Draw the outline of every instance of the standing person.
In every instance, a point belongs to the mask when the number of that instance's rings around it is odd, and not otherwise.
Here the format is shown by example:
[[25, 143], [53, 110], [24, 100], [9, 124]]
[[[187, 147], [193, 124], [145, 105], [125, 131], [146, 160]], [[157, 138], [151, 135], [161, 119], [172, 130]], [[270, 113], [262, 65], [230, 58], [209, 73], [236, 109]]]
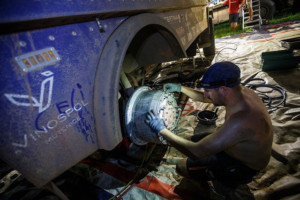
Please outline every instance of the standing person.
[[189, 157], [178, 161], [176, 168], [179, 174], [185, 177], [192, 177], [200, 181], [216, 180], [230, 187], [251, 182], [252, 178], [261, 170], [265, 168], [270, 160], [273, 136], [271, 121], [267, 110], [260, 97], [252, 90], [240, 84], [240, 69], [234, 64], [230, 62], [219, 62], [211, 66], [204, 74], [200, 83], [204, 89], [204, 93], [200, 91], [177, 84], [165, 84], [164, 87], [165, 92], [181, 92], [196, 100], [204, 102], [210, 102], [217, 106], [225, 106], [226, 111], [225, 122], [221, 128], [212, 133], [198, 134], [192, 136], [191, 141], [180, 137], [174, 134], [166, 128], [163, 122], [155, 112], [151, 111], [146, 115], [146, 123], [158, 134], [164, 137], [168, 143]]
[[239, 4], [240, 4], [244, 1], [242, 0], [227, 0], [222, 3], [225, 5], [229, 5], [229, 21], [231, 28], [231, 30], [235, 32], [236, 30], [237, 24], [238, 26], [239, 10], [240, 9]]
[[247, 7], [247, 8], [249, 12], [249, 21], [252, 21], [253, 19], [253, 13], [252, 4], [252, 0], [244, 0], [243, 3], [244, 6]]

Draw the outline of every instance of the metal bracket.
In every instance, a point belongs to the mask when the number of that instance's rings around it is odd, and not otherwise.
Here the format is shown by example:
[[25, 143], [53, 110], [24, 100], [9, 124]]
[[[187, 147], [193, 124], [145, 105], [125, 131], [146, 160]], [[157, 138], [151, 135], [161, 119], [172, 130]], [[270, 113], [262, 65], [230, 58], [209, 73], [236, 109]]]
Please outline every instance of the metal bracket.
[[96, 18], [96, 20], [99, 30], [101, 33], [105, 32], [104, 28], [101, 23], [99, 18]]
[[62, 200], [69, 200], [69, 199], [56, 185], [52, 182], [50, 182], [45, 185], [45, 186], [48, 190], [56, 195]]

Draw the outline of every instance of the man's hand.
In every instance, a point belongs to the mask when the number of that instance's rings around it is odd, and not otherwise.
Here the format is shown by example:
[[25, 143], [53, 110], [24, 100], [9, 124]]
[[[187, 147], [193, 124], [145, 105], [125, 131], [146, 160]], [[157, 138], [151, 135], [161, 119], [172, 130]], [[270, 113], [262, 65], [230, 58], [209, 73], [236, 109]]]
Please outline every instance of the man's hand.
[[158, 134], [160, 131], [166, 128], [163, 121], [159, 117], [157, 113], [156, 115], [152, 109], [151, 111], [147, 113], [146, 120], [145, 119], [146, 124]]
[[244, 0], [243, 1], [241, 5], [242, 8], [243, 6], [245, 10], [247, 7], [246, 1]]
[[177, 92], [180, 93], [181, 91], [181, 84], [168, 83], [163, 85], [163, 90], [167, 93]]

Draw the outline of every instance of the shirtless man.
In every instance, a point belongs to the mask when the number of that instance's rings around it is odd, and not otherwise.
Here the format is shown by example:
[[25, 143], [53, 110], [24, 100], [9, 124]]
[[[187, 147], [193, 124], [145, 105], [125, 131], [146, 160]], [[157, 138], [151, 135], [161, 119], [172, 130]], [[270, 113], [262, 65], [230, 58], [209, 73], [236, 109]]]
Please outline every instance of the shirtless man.
[[230, 62], [220, 62], [213, 65], [206, 71], [200, 83], [204, 89], [204, 93], [178, 84], [165, 84], [163, 89], [167, 92], [181, 92], [195, 100], [205, 102], [210, 102], [217, 106], [225, 106], [226, 110], [225, 122], [221, 128], [210, 134], [195, 135], [189, 140], [180, 137], [174, 134], [166, 128], [162, 120], [152, 111], [147, 114], [146, 123], [157, 133], [163, 136], [170, 144], [189, 157], [178, 162], [177, 167], [178, 173], [186, 177], [192, 177], [199, 180], [210, 180], [213, 178], [227, 185], [249, 183], [257, 172], [265, 168], [270, 160], [273, 135], [271, 121], [265, 106], [259, 96], [252, 90], [240, 85], [240, 69], [234, 64]]

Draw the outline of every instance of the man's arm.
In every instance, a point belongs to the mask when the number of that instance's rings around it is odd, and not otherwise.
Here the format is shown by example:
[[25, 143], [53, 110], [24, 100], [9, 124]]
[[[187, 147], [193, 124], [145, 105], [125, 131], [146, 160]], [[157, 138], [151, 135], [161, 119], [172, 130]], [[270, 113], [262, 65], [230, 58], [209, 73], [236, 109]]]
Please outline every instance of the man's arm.
[[241, 125], [240, 117], [235, 119], [229, 119], [220, 129], [213, 133], [205, 137], [197, 142], [193, 142], [180, 137], [172, 133], [172, 132], [165, 128], [158, 132], [169, 142], [169, 143], [181, 152], [187, 156], [193, 159], [201, 159], [207, 156], [212, 155], [225, 150], [232, 146], [237, 144], [250, 137], [249, 135]]
[[167, 129], [166, 128], [162, 130], [158, 133], [161, 135], [167, 140], [170, 145], [174, 147], [182, 153], [192, 159], [196, 159], [199, 157], [191, 151], [191, 149], [196, 148], [196, 143], [193, 142], [178, 136], [173, 133]]
[[159, 132], [167, 141], [170, 144], [184, 154], [192, 159], [201, 159], [207, 156], [218, 153], [225, 149], [225, 147], [222, 143], [222, 139], [220, 137], [221, 134], [215, 133], [213, 133], [205, 137], [199, 141], [197, 142], [190, 141], [186, 139], [180, 137], [176, 135], [167, 129], [164, 129]]
[[222, 150], [223, 149], [219, 149], [221, 145], [218, 145], [218, 141], [220, 141], [219, 139], [214, 141], [212, 136], [210, 136], [215, 134], [212, 134], [208, 136], [207, 136], [200, 141], [196, 143], [185, 139], [178, 136], [174, 134], [166, 128], [162, 120], [159, 116], [157, 116], [159, 115], [152, 110], [151, 111], [147, 113], [145, 122], [155, 133], [164, 137], [170, 144], [183, 153], [189, 157], [193, 159], [202, 158], [208, 155], [216, 153]]
[[188, 87], [182, 86], [181, 87], [181, 92], [188, 96], [189, 97], [197, 101], [199, 101], [207, 103], [211, 103], [210, 99], [204, 97], [204, 93], [198, 90], [193, 89]]
[[163, 88], [166, 93], [170, 93], [174, 92], [183, 93], [189, 97], [197, 101], [199, 101], [207, 103], [211, 103], [211, 101], [207, 98], [204, 97], [204, 93], [198, 90], [193, 89], [188, 87], [182, 86], [181, 84], [171, 83], [166, 83], [168, 84], [164, 84]]

